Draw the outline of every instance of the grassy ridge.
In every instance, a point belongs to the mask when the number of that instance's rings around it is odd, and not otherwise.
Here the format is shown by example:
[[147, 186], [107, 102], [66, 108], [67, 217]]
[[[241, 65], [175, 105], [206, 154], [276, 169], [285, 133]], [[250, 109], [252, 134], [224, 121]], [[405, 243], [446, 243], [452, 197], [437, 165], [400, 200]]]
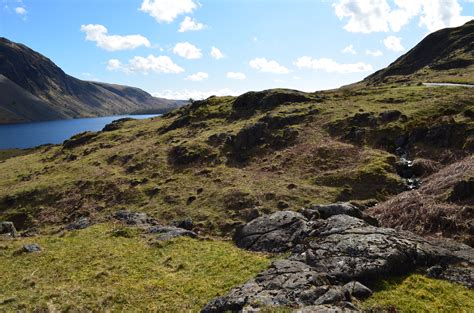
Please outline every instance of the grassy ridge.
[[[213, 234], [228, 234], [236, 223], [244, 222], [253, 216], [252, 209], [257, 208], [262, 214], [287, 207], [295, 210], [310, 203], [326, 203], [342, 200], [384, 200], [402, 190], [401, 182], [395, 171], [396, 156], [390, 153], [391, 147], [380, 146], [380, 142], [387, 142], [417, 127], [432, 127], [446, 123], [467, 125], [466, 135], [474, 129], [472, 120], [463, 113], [473, 106], [474, 90], [463, 88], [436, 88], [394, 85], [375, 88], [355, 88], [304, 94], [306, 100], [301, 102], [283, 102], [271, 107], [256, 109], [243, 119], [236, 116], [235, 97], [212, 98], [179, 110], [163, 118], [126, 122], [117, 130], [100, 133], [86, 142], [69, 149], [58, 146], [41, 148], [34, 153], [9, 159], [0, 164], [0, 219], [10, 219], [27, 214], [32, 223], [61, 223], [83, 215], [100, 218], [116, 210], [124, 208], [146, 212], [166, 223], [181, 216], [192, 217], [200, 229]], [[226, 136], [240, 134], [245, 127], [254, 125], [267, 116], [274, 122], [291, 124], [272, 128], [264, 142], [247, 151], [248, 157], [245, 162], [237, 162], [224, 142]], [[367, 113], [376, 120], [380, 113], [389, 110], [398, 110], [405, 118], [371, 127], [358, 126], [365, 134], [364, 142], [354, 143], [344, 139], [351, 129], [356, 114]], [[447, 148], [418, 144], [415, 148], [413, 157], [421, 156], [440, 160]], [[285, 132], [297, 132], [297, 136], [292, 142], [285, 143]], [[451, 149], [453, 155], [463, 153], [462, 147]], [[268, 96], [277, 96], [284, 91], [267, 91]], [[176, 165], [176, 154], [182, 162]]]

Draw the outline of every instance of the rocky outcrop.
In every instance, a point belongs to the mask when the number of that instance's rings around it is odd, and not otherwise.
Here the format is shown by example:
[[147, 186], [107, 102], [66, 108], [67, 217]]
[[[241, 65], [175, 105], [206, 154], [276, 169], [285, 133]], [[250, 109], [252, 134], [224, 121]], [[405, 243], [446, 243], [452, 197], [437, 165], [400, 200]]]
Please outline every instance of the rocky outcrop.
[[[237, 232], [235, 239], [238, 246], [251, 250], [273, 252], [292, 251], [286, 259], [274, 261], [270, 268], [242, 286], [232, 289], [228, 294], [213, 300], [204, 308], [203, 312], [237, 311], [261, 305], [266, 306], [278, 306], [301, 307], [300, 312], [315, 306], [332, 305], [341, 310], [358, 310], [351, 302], [352, 297], [363, 299], [370, 296], [372, 291], [365, 285], [383, 277], [408, 273], [416, 269], [436, 266], [431, 275], [472, 287], [474, 262], [474, 249], [465, 245], [444, 240], [430, 241], [412, 233], [371, 225], [362, 219], [359, 212], [350, 206], [336, 205], [317, 208], [319, 215], [305, 216], [294, 212], [284, 211], [260, 217], [250, 222]], [[327, 219], [319, 219], [320, 215]]]

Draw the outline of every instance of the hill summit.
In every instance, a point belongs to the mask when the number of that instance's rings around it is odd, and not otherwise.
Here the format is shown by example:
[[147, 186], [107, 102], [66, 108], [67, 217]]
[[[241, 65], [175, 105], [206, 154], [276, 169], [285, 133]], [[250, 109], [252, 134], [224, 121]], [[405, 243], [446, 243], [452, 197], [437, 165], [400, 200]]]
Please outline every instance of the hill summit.
[[462, 26], [454, 28], [446, 28], [430, 34], [417, 45], [386, 68], [378, 71], [365, 79], [364, 82], [371, 84], [384, 82], [397, 81], [422, 81], [462, 83], [474, 83], [474, 19]]

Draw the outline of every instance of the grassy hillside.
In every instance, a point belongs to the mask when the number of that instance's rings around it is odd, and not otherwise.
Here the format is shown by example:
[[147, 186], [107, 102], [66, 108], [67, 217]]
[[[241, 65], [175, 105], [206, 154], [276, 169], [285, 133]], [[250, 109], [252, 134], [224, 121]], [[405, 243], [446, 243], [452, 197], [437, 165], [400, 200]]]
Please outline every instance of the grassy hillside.
[[[112, 131], [81, 134], [70, 139], [63, 145], [41, 148], [33, 153], [0, 162], [0, 219], [19, 220], [24, 227], [61, 224], [81, 216], [88, 216], [99, 220], [116, 210], [124, 208], [147, 212], [165, 223], [184, 216], [193, 218], [203, 232], [219, 235], [229, 234], [235, 226], [260, 214], [287, 208], [296, 210], [310, 203], [325, 203], [342, 200], [352, 200], [362, 205], [384, 200], [404, 190], [404, 185], [396, 170], [398, 158], [395, 152], [399, 139], [408, 137], [411, 159], [421, 158], [447, 164], [471, 153], [473, 148], [473, 122], [472, 117], [474, 90], [468, 88], [392, 85], [382, 87], [345, 89], [308, 94], [284, 90], [274, 90], [245, 94], [239, 97], [215, 97], [194, 103], [162, 118], [122, 122], [111, 127]], [[388, 119], [386, 112], [399, 112]]]

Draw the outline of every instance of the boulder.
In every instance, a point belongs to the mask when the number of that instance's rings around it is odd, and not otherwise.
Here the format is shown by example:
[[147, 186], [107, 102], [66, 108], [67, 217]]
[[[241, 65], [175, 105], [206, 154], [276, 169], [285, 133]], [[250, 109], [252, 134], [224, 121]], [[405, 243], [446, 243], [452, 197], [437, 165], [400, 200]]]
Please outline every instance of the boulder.
[[8, 221], [4, 221], [0, 222], [0, 235], [3, 234], [9, 235], [13, 237], [15, 237], [17, 236], [17, 232], [15, 227], [13, 223]]
[[357, 281], [352, 281], [344, 285], [344, 287], [348, 292], [349, 290], [350, 295], [359, 299], [364, 299], [370, 297], [372, 294], [372, 290], [371, 290], [367, 287]]
[[150, 234], [156, 234], [156, 239], [164, 241], [169, 240], [178, 237], [185, 236], [193, 238], [197, 238], [197, 234], [189, 230], [172, 226], [152, 226], [146, 231]]
[[151, 218], [147, 216], [147, 214], [139, 212], [133, 212], [124, 210], [120, 210], [113, 214], [114, 218], [123, 222], [129, 225], [139, 225], [156, 224], [156, 222]]
[[255, 219], [236, 231], [234, 238], [236, 242], [237, 246], [250, 250], [256, 251], [277, 252], [282, 252], [287, 251], [302, 241], [307, 235], [309, 230], [308, 221], [304, 216], [299, 213], [288, 211], [281, 211], [276, 213], [259, 217]]

